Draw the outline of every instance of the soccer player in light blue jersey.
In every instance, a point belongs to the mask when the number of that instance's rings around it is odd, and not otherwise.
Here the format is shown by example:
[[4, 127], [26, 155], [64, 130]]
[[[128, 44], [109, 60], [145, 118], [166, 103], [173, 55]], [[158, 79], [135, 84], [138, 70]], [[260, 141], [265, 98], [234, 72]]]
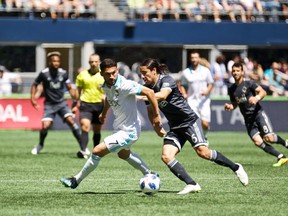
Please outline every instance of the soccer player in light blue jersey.
[[162, 128], [158, 106], [153, 90], [152, 90], [124, 77], [118, 73], [117, 63], [111, 59], [105, 59], [100, 63], [101, 74], [104, 78], [105, 81], [103, 87], [106, 96], [104, 108], [99, 117], [100, 122], [104, 122], [108, 109], [111, 108], [115, 116], [115, 120], [113, 125], [115, 133], [105, 138], [103, 142], [93, 148], [91, 157], [88, 159], [79, 173], [71, 178], [61, 178], [61, 181], [65, 186], [73, 189], [77, 187], [82, 180], [86, 177], [96, 168], [103, 157], [110, 153], [117, 153], [119, 158], [125, 160], [136, 169], [140, 170], [144, 175], [152, 172], [150, 169], [137, 154], [131, 152], [130, 148], [138, 139], [140, 134], [141, 126], [140, 120], [137, 112], [136, 95], [142, 95], [147, 97], [151, 105], [151, 120], [154, 128], [158, 128], [158, 136], [164, 136], [165, 132]]

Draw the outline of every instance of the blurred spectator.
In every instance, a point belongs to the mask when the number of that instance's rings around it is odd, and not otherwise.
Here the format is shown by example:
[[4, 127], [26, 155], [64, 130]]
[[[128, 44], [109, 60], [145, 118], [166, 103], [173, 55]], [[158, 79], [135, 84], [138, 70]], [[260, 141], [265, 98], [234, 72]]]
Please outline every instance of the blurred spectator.
[[[242, 5], [246, 12], [246, 17], [247, 21], [251, 22], [252, 20], [252, 14], [257, 12], [257, 15], [261, 15], [263, 14], [263, 10], [262, 5], [260, 1], [261, 0], [240, 0], [241, 5]], [[254, 20], [256, 20], [256, 17], [254, 17]]]
[[63, 18], [70, 18], [70, 15], [73, 11], [73, 2], [75, 1], [67, 0], [62, 0], [61, 3], [58, 8], [58, 11], [61, 11], [63, 16]]
[[272, 93], [273, 96], [279, 96], [286, 95], [285, 90], [285, 77], [282, 76], [283, 73], [279, 70], [280, 68], [278, 63], [277, 62], [273, 62], [271, 65], [270, 69], [266, 69], [264, 72], [264, 79], [269, 82], [269, 88]]
[[146, 0], [145, 2], [144, 13], [143, 17], [144, 21], [149, 21], [149, 15], [155, 12], [157, 13], [157, 21], [162, 21], [163, 19], [163, 9], [162, 0]]
[[216, 57], [216, 61], [211, 65], [211, 71], [214, 81], [214, 87], [212, 91], [213, 95], [215, 95], [220, 96], [218, 95], [226, 96], [227, 94], [227, 88], [226, 81], [228, 77], [225, 64], [225, 56], [221, 54]]
[[57, 13], [59, 9], [60, 4], [60, 0], [42, 0], [42, 6], [45, 10], [50, 12], [51, 16], [52, 19], [56, 19], [58, 18]]
[[262, 0], [261, 3], [264, 10], [265, 11], [269, 13], [269, 21], [274, 22], [278, 22], [279, 20], [279, 16], [278, 14], [281, 9], [280, 10], [281, 6], [279, 0]]
[[288, 1], [281, 3], [282, 12], [284, 17], [285, 22], [288, 23]]
[[22, 82], [21, 79], [20, 75], [15, 73], [8, 72], [8, 71], [4, 66], [0, 66], [0, 97], [5, 96], [10, 96], [12, 93], [13, 86], [14, 84], [14, 88], [17, 92], [19, 86], [20, 86]]
[[221, 22], [221, 18], [220, 15], [224, 9], [224, 8], [221, 4], [219, 0], [213, 0], [212, 2], [211, 0], [213, 14], [214, 18], [214, 21], [217, 22]]
[[75, 12], [75, 18], [77, 18], [83, 16], [84, 16], [85, 13], [91, 14], [95, 14], [96, 8], [96, 1], [92, 0], [73, 0], [73, 4], [72, 2]]
[[258, 84], [268, 93], [266, 94], [271, 94], [270, 90], [269, 89], [269, 83], [268, 81], [264, 79], [264, 71], [261, 65], [262, 64], [259, 64], [257, 60], [253, 59], [250, 61], [253, 63], [253, 67], [250, 71], [248, 75], [248, 78], [255, 81]]
[[130, 19], [134, 19], [137, 18], [137, 15], [140, 15], [142, 19], [143, 17], [145, 4], [145, 0], [127, 0], [127, 4], [129, 8], [128, 18]]
[[202, 20], [202, 18], [200, 6], [200, 2], [202, 1], [196, 0], [180, 0], [179, 2], [178, 0], [179, 7], [183, 10], [184, 10], [188, 20], [195, 21], [193, 20], [200, 21]]
[[241, 16], [241, 20], [242, 22], [246, 22], [246, 13], [244, 8], [239, 1], [240, 0], [222, 0], [222, 6], [223, 6], [225, 11], [229, 14], [230, 17], [232, 22], [236, 22], [236, 14]]
[[175, 1], [177, 0], [162, 0], [162, 8], [163, 8], [162, 12], [164, 13], [173, 14], [175, 19], [176, 20], [180, 20], [180, 13], [179, 15], [180, 9], [179, 4]]

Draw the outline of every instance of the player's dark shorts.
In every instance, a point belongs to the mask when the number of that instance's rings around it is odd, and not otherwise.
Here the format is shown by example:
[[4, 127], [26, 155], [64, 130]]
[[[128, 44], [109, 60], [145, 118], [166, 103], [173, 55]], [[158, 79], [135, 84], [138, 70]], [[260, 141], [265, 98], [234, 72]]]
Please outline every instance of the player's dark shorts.
[[269, 134], [273, 133], [273, 128], [271, 122], [269, 118], [263, 110], [258, 112], [254, 120], [245, 122], [247, 132], [251, 138], [251, 139], [256, 135], [260, 133], [261, 136], [263, 137]]
[[206, 140], [202, 129], [200, 117], [194, 122], [191, 121], [191, 123], [188, 127], [184, 127], [177, 129], [171, 129], [167, 134], [164, 139], [164, 145], [171, 145], [176, 146], [179, 150], [180, 151], [184, 145], [187, 140], [190, 142], [193, 148], [203, 145], [208, 146], [207, 140]]
[[50, 120], [53, 121], [57, 113], [64, 121], [68, 116], [73, 116], [73, 115], [69, 107], [66, 102], [67, 101], [63, 101], [59, 103], [49, 104], [51, 103], [45, 103], [44, 106], [44, 111], [42, 121], [46, 120]]
[[80, 120], [83, 119], [88, 119], [90, 120], [92, 124], [101, 124], [99, 120], [99, 116], [101, 113], [103, 109], [104, 105], [105, 104], [101, 102], [97, 103], [89, 103], [82, 101], [81, 100], [79, 111], [80, 109]]

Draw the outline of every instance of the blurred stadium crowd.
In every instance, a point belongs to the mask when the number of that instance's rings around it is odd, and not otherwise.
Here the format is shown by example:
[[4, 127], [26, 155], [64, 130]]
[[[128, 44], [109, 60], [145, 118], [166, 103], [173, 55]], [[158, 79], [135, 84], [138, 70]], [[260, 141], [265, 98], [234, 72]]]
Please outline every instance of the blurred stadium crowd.
[[[226, 61], [225, 57], [222, 53], [216, 57], [215, 61], [211, 62], [204, 58], [202, 58], [201, 64], [209, 68], [211, 72], [212, 76], [214, 80], [214, 87], [212, 92], [212, 96], [227, 96], [227, 87], [232, 83], [234, 83], [234, 79], [231, 75], [232, 65], [235, 63], [241, 62], [244, 66], [245, 78], [247, 80], [255, 80], [259, 84], [266, 90], [267, 94], [275, 97], [280, 96], [288, 96], [288, 62], [284, 59], [277, 61], [273, 61], [270, 67], [264, 70], [262, 66], [256, 59], [244, 57], [243, 59], [240, 55], [235, 55], [231, 60]], [[139, 67], [140, 63], [135, 63], [130, 67], [123, 62], [118, 62], [119, 73], [127, 78], [132, 79], [138, 82], [142, 82], [140, 75]], [[170, 73], [181, 85], [181, 76], [182, 70], [177, 73]]]
[[[284, 59], [272, 62], [269, 68], [263, 68], [261, 64], [255, 59], [247, 57], [242, 58], [240, 55], [236, 55], [231, 59], [226, 60], [225, 55], [219, 54], [214, 61], [210, 62], [206, 59], [202, 57], [201, 64], [209, 68], [214, 80], [214, 87], [212, 92], [212, 96], [227, 96], [227, 88], [234, 80], [231, 75], [231, 70], [234, 63], [240, 62], [244, 65], [245, 79], [248, 80], [254, 80], [266, 90], [267, 94], [275, 97], [282, 96], [288, 96], [288, 62]], [[27, 84], [22, 82], [19, 73], [11, 72], [5, 67], [0, 65], [0, 96], [9, 96], [13, 93], [21, 93], [23, 89], [23, 86]], [[118, 62], [119, 73], [127, 78], [143, 84], [142, 82], [140, 70], [140, 62], [135, 62], [131, 67], [124, 62]], [[180, 85], [181, 83], [181, 75], [182, 71], [180, 67], [178, 72], [170, 71], [171, 74]]]
[[[184, 20], [198, 21], [198, 22], [210, 20], [216, 22], [220, 22], [225, 20], [233, 22], [276, 22], [283, 21], [288, 22], [288, 0], [200, 0], [113, 0], [26, 0], [0, 0], [0, 17], [9, 16], [19, 16], [32, 18], [36, 17], [45, 18], [85, 18], [85, 17], [101, 19], [101, 16], [98, 16], [98, 12], [106, 9], [106, 15], [109, 20], [109, 15], [116, 14], [123, 15], [124, 19], [140, 19], [146, 21], [162, 21], [166, 19], [179, 21]], [[111, 12], [111, 5], [115, 7]], [[97, 6], [100, 9], [97, 11]]]

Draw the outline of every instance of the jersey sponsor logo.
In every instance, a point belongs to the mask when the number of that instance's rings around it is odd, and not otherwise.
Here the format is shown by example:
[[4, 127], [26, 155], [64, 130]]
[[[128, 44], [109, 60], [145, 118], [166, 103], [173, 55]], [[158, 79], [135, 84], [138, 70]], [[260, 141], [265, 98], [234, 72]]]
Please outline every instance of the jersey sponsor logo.
[[120, 106], [119, 102], [118, 104], [119, 98], [119, 91], [117, 90], [115, 90], [114, 95], [112, 99], [113, 100], [107, 100], [110, 106], [117, 107], [115, 106]]
[[59, 82], [54, 83], [56, 82], [50, 82], [50, 88], [53, 89], [60, 89], [61, 87], [61, 83]]
[[240, 98], [238, 97], [235, 98], [237, 103], [238, 104], [247, 102], [247, 99], [245, 94], [242, 94]]
[[162, 88], [169, 87], [170, 85], [170, 83], [163, 83], [162, 86]]
[[165, 100], [161, 101], [159, 101], [158, 104], [160, 108], [163, 108], [167, 106], [168, 104], [169, 103]]

